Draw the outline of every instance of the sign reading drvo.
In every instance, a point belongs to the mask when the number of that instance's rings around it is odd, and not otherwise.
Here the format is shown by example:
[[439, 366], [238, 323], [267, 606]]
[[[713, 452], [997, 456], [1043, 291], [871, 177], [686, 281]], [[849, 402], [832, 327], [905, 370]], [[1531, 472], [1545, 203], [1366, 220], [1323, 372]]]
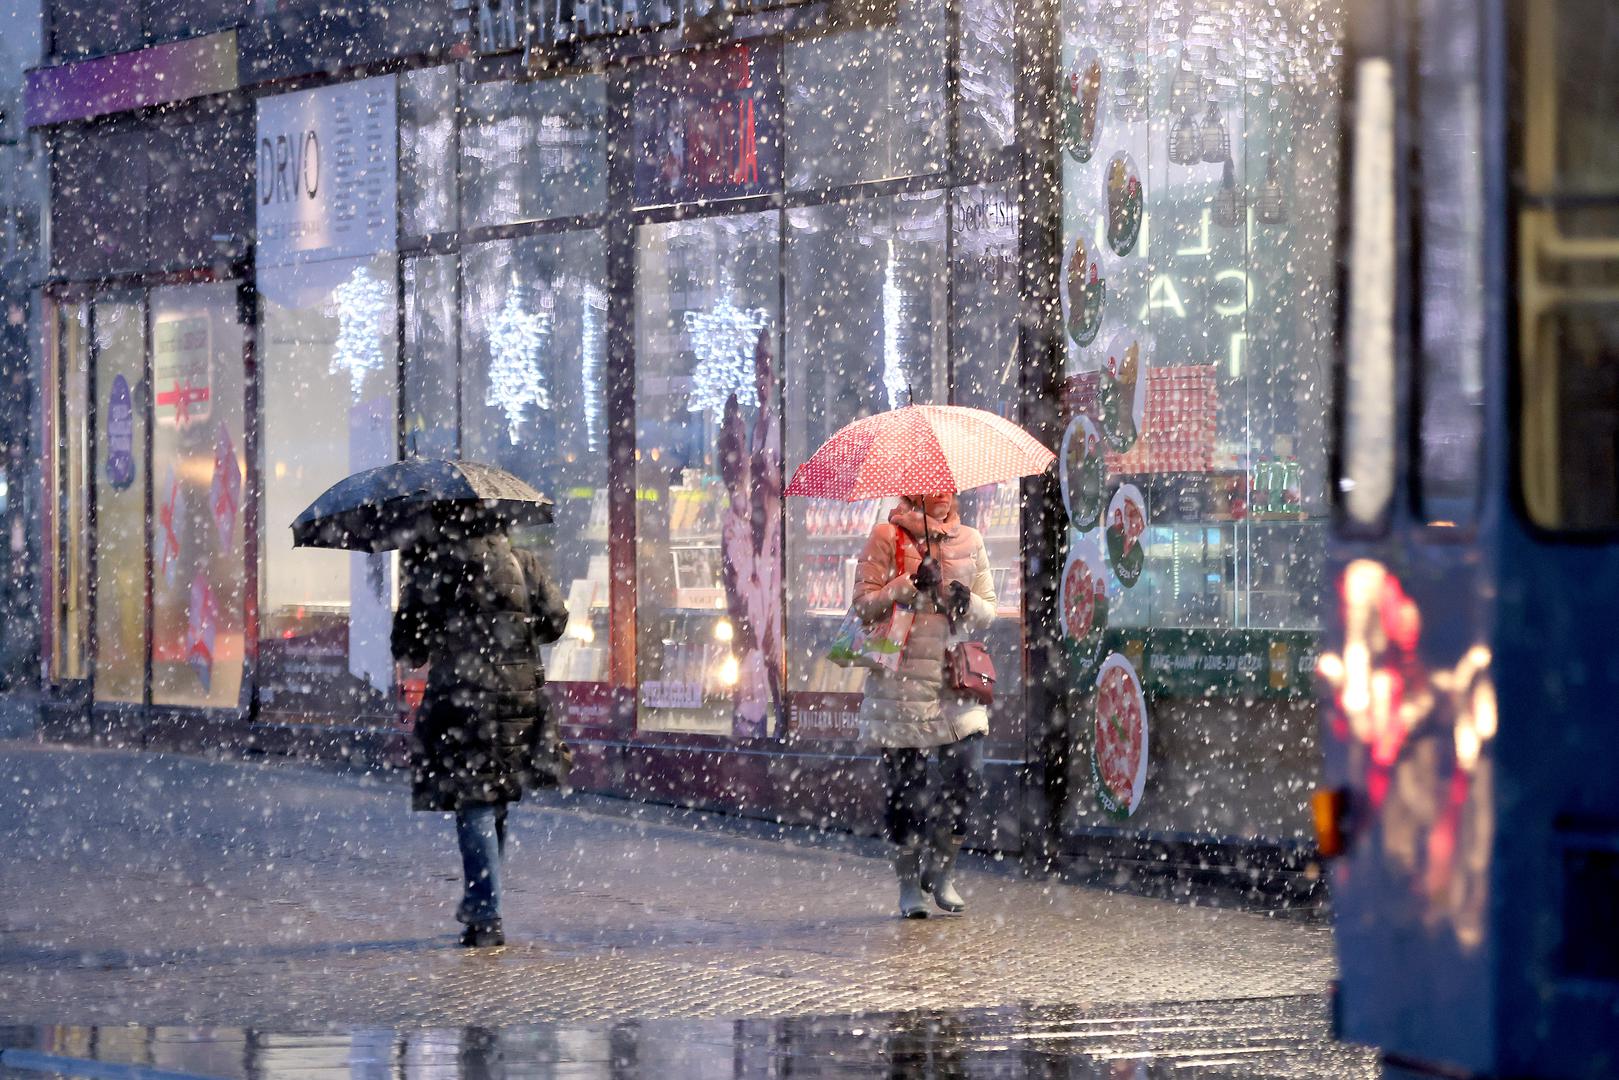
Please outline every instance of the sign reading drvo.
[[783, 181], [780, 131], [783, 101], [780, 46], [771, 43], [746, 43], [710, 51], [681, 53], [651, 61], [638, 70], [634, 90], [634, 130], [638, 154], [634, 176], [636, 202], [641, 206], [751, 196], [779, 191]]

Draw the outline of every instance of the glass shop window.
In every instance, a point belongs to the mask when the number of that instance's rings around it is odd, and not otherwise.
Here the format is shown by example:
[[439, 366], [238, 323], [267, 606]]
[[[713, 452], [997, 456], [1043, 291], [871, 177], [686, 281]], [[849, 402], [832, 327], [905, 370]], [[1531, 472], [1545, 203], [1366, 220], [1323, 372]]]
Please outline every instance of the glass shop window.
[[[895, 177], [939, 172], [945, 168], [947, 144], [946, 59], [947, 23], [944, 0], [899, 0], [896, 24], [834, 33], [790, 42], [786, 48], [788, 185], [796, 189], [843, 185]], [[979, 61], [991, 69], [996, 62], [982, 55]]]
[[95, 700], [135, 703], [144, 702], [147, 653], [146, 614], [146, 481], [147, 477], [146, 408], [151, 392], [145, 376], [146, 308], [139, 292], [105, 294], [94, 301], [95, 364], [97, 407], [95, 614], [96, 631]]
[[461, 167], [461, 218], [463, 227], [493, 226], [595, 213], [602, 208], [606, 193], [605, 76], [578, 75], [527, 82], [500, 81], [470, 85], [462, 90]]
[[576, 231], [480, 244], [466, 249], [463, 256], [461, 407], [463, 456], [507, 469], [555, 500], [555, 523], [518, 531], [513, 540], [536, 550], [564, 592], [570, 622], [562, 640], [549, 647], [545, 659], [547, 679], [558, 682], [605, 682], [609, 662], [606, 356], [607, 304], [605, 245], [598, 231]]
[[245, 498], [245, 427], [244, 328], [239, 320], [237, 284], [225, 283], [154, 289], [151, 294], [153, 530], [152, 703], [234, 709], [239, 706], [244, 654], [245, 572], [243, 509]]
[[[948, 402], [950, 390], [947, 338], [946, 198], [940, 191], [789, 211], [786, 249], [787, 317], [785, 409], [786, 476], [836, 431], [856, 419], [908, 403]], [[887, 516], [894, 499], [852, 504], [794, 498], [787, 501], [787, 621], [786, 632], [788, 685], [792, 691], [857, 694], [864, 683], [861, 669], [834, 666], [825, 656], [852, 598], [854, 567], [872, 527]], [[831, 738], [853, 735], [847, 719], [823, 733]]]
[[781, 585], [781, 418], [778, 364], [780, 333], [780, 214], [771, 212], [644, 226], [637, 230], [636, 382], [637, 591], [639, 717], [642, 730], [685, 731], [741, 738], [773, 735], [782, 704]]
[[292, 547], [290, 525], [299, 512], [330, 486], [351, 473], [397, 460], [397, 261], [390, 255], [261, 268], [258, 274], [262, 384], [263, 570], [261, 579], [260, 702], [266, 712], [317, 719], [392, 719], [394, 675], [390, 636], [396, 582], [394, 556]]
[[457, 74], [453, 64], [439, 67], [417, 69], [400, 74], [398, 82], [399, 150], [399, 228], [402, 237], [420, 237], [455, 230], [458, 214], [456, 131]]

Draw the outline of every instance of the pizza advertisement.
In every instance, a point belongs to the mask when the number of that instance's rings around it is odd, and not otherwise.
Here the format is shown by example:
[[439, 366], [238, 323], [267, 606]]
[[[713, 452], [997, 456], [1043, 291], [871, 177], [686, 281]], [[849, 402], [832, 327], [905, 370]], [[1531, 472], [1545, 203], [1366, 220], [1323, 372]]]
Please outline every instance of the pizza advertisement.
[[1100, 520], [1105, 499], [1105, 462], [1103, 440], [1095, 424], [1089, 417], [1081, 415], [1073, 418], [1066, 429], [1061, 447], [1062, 468], [1060, 478], [1062, 497], [1072, 527], [1082, 532], [1092, 530]]
[[1143, 430], [1146, 410], [1150, 346], [1145, 336], [1131, 329], [1118, 331], [1110, 340], [1103, 359], [1098, 399], [1101, 428], [1110, 448], [1121, 453], [1131, 450]]
[[1146, 504], [1141, 491], [1134, 484], [1122, 484], [1115, 493], [1106, 512], [1106, 545], [1109, 562], [1121, 585], [1127, 588], [1134, 586], [1140, 577], [1144, 566], [1145, 554], [1142, 540], [1147, 520]]
[[1064, 95], [1062, 124], [1059, 136], [1064, 149], [1075, 162], [1087, 163], [1094, 154], [1103, 116], [1101, 107], [1103, 71], [1100, 55], [1092, 48], [1081, 52], [1066, 75], [1062, 89]]
[[1087, 678], [1101, 655], [1101, 643], [1108, 615], [1107, 580], [1103, 562], [1093, 542], [1077, 537], [1072, 545], [1061, 579], [1061, 627], [1070, 662], [1070, 677], [1077, 679]]
[[1091, 768], [1098, 799], [1104, 810], [1116, 817], [1128, 818], [1140, 807], [1143, 798], [1148, 761], [1149, 718], [1139, 677], [1129, 659], [1123, 653], [1112, 653], [1103, 662], [1097, 677], [1094, 710], [1094, 739]]
[[1070, 337], [1075, 346], [1086, 347], [1094, 343], [1101, 329], [1107, 287], [1099, 250], [1093, 238], [1083, 232], [1076, 240], [1068, 257], [1063, 294], [1065, 322]]

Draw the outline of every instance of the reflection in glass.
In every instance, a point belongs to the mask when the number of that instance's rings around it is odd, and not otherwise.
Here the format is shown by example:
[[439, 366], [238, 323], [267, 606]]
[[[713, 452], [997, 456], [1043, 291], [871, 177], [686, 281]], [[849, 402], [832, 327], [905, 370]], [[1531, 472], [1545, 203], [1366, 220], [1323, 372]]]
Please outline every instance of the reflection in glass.
[[[787, 307], [786, 400], [792, 404], [784, 429], [788, 475], [834, 432], [856, 419], [911, 402], [947, 402], [950, 393], [945, 321], [947, 302], [945, 197], [936, 192], [789, 211], [786, 253]], [[872, 525], [891, 503], [846, 504], [794, 499], [788, 501], [787, 561], [794, 570], [788, 581], [787, 670], [793, 690], [854, 693], [863, 685], [860, 670], [834, 666], [825, 656], [852, 596], [854, 566]]]
[[394, 586], [392, 556], [292, 548], [288, 523], [328, 487], [353, 472], [391, 462], [397, 457], [396, 295], [394, 258], [389, 256], [260, 269], [264, 504], [260, 701], [268, 710], [293, 714], [376, 718], [392, 711], [393, 663], [388, 647]]
[[457, 315], [458, 261], [454, 255], [416, 257], [405, 261], [403, 275], [404, 329], [403, 356], [405, 453], [421, 457], [449, 459], [459, 457], [459, 360]]
[[152, 642], [152, 703], [231, 708], [238, 706], [243, 660], [245, 562], [242, 512], [245, 485], [243, 329], [239, 322], [235, 283], [159, 288], [151, 293], [154, 520]]
[[605, 83], [602, 75], [581, 75], [526, 82], [503, 81], [473, 84], [464, 89], [461, 136], [462, 222], [465, 227], [490, 226], [592, 213], [600, 209], [605, 197], [606, 154], [604, 133]]
[[399, 155], [399, 210], [401, 235], [420, 236], [455, 229], [457, 217], [457, 188], [455, 138], [457, 69], [452, 65], [403, 72], [398, 79]]
[[95, 301], [96, 370], [99, 421], [96, 487], [96, 657], [95, 696], [98, 701], [143, 702], [145, 691], [146, 637], [145, 585], [146, 571], [145, 499], [146, 459], [145, 309], [139, 294], [111, 295]]
[[570, 619], [564, 638], [551, 648], [546, 659], [547, 679], [559, 682], [592, 682], [606, 679], [608, 656], [607, 464], [605, 430], [606, 289], [604, 244], [597, 231], [545, 235], [476, 245], [464, 253], [461, 394], [463, 456], [506, 468], [555, 500], [555, 524], [522, 531], [515, 540], [538, 551], [565, 592]]
[[640, 718], [642, 729], [695, 731], [738, 737], [771, 735], [780, 712], [780, 513], [782, 482], [776, 361], [779, 330], [780, 215], [772, 212], [642, 227], [638, 232], [636, 419]]
[[943, 0], [899, 0], [897, 22], [868, 30], [845, 31], [791, 41], [786, 52], [788, 184], [794, 188], [844, 184], [942, 171], [947, 143], [945, 93], [946, 20]]

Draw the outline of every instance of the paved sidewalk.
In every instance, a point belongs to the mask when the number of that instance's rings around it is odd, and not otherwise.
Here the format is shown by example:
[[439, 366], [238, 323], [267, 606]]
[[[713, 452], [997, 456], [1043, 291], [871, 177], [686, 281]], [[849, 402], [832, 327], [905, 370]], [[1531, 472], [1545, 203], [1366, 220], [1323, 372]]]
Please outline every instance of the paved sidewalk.
[[13, 743], [0, 750], [0, 1022], [23, 1024], [185, 1023], [293, 1030], [322, 1025], [443, 1026], [661, 1018], [830, 1016], [927, 1008], [1086, 1007], [1321, 994], [1333, 969], [1330, 932], [1314, 926], [970, 869], [963, 887], [971, 906], [965, 918], [894, 919], [892, 875], [870, 841], [794, 843], [692, 829], [686, 815], [655, 811], [640, 820], [590, 811], [591, 802], [523, 805], [514, 811], [507, 883], [508, 949], [471, 953], [454, 945], [458, 860], [447, 816], [411, 813], [400, 783], [295, 766]]

